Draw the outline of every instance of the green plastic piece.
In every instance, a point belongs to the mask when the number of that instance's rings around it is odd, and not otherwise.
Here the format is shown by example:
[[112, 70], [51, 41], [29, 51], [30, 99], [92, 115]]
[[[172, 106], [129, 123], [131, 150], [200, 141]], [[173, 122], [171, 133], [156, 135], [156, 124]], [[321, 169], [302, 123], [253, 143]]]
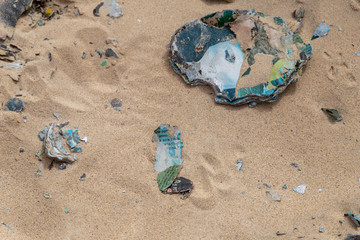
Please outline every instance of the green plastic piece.
[[180, 165], [173, 165], [165, 170], [165, 171], [159, 173], [157, 179], [158, 185], [160, 190], [163, 191], [170, 187], [174, 180], [177, 176], [180, 169]]

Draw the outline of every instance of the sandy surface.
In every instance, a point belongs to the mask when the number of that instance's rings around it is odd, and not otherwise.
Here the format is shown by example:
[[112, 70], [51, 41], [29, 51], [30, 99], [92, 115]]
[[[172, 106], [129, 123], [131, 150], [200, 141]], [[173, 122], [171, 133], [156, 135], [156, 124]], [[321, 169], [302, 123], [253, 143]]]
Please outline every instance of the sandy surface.
[[[343, 239], [347, 233], [360, 233], [343, 214], [349, 211], [359, 214], [360, 202], [360, 137], [359, 133], [360, 123], [360, 58], [354, 53], [360, 50], [360, 0], [280, 0], [236, 0], [232, 3], [196, 0], [122, 1], [124, 16], [118, 19], [109, 19], [105, 14], [95, 18], [91, 12], [98, 2], [76, 0], [60, 18], [48, 21], [44, 27], [29, 28], [30, 16], [26, 15], [18, 21], [12, 42], [22, 47], [20, 58], [27, 62], [18, 84], [6, 75], [0, 77], [0, 103], [20, 93], [26, 107], [21, 114], [0, 110], [0, 222], [5, 223], [0, 228], [0, 239], [282, 239]], [[291, 21], [291, 11], [303, 5], [306, 10], [305, 24], [301, 32], [302, 39], [309, 40], [318, 25], [323, 21], [341, 28], [332, 27], [328, 36], [311, 42], [315, 51], [301, 79], [280, 95], [278, 102], [261, 104], [255, 108], [223, 106], [214, 102], [212, 89], [206, 86], [188, 87], [169, 64], [166, 46], [175, 30], [184, 23], [222, 9], [253, 9]], [[164, 195], [159, 191], [156, 181], [157, 173], [153, 170], [156, 147], [151, 141], [154, 130], [162, 123], [177, 125], [182, 133], [184, 162], [181, 176], [191, 179], [196, 187], [188, 199], [181, 201], [179, 195]], [[59, 113], [60, 122], [70, 121], [70, 127], [79, 127], [80, 135], [88, 137], [89, 141], [78, 156], [78, 161], [62, 171], [46, 168], [41, 177], [36, 177], [34, 173], [42, 163], [34, 156], [43, 146], [36, 134], [51, 122], [59, 122], [53, 117], [52, 112]], [[107, 66], [99, 66], [103, 60], [94, 52], [98, 48], [107, 49], [105, 41], [113, 38], [119, 42], [113, 47], [122, 54], [121, 59], [107, 59]], [[343, 116], [343, 122], [332, 123], [322, 111], [322, 107], [337, 108]], [[266, 198], [264, 182], [281, 195], [281, 202], [275, 202]], [[124, 99], [121, 113], [112, 109], [109, 102], [114, 98]], [[305, 195], [296, 194], [291, 188], [301, 184], [308, 185]], [[233, 163], [240, 159], [245, 162], [242, 172], [237, 171]], [[75, 5], [84, 14], [76, 17], [73, 13]], [[87, 175], [86, 181], [78, 181], [83, 172]], [[50, 193], [53, 199], [44, 199], [44, 193]], [[302, 171], [292, 167], [290, 163], [297, 163]], [[276, 231], [285, 232], [286, 236], [276, 236]], [[48, 54], [50, 50], [53, 59], [49, 63]], [[324, 227], [325, 233], [319, 233], [319, 227]], [[85, 59], [80, 58], [85, 50], [87, 54]], [[286, 183], [288, 190], [281, 188]]]

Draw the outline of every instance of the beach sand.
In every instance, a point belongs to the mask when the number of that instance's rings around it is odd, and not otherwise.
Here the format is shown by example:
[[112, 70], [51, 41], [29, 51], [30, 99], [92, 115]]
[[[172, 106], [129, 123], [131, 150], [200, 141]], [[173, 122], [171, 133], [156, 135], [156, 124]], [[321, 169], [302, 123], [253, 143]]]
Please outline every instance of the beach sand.
[[[19, 81], [15, 83], [10, 77], [2, 75], [0, 79], [0, 103], [20, 93], [26, 107], [22, 113], [0, 110], [0, 207], [0, 239], [297, 239], [302, 236], [306, 239], [343, 239], [347, 233], [360, 233], [343, 214], [350, 211], [359, 214], [360, 200], [360, 120], [360, 58], [354, 53], [360, 51], [360, 0], [311, 1], [307, 0], [255, 0], [249, 1], [237, 0], [233, 2], [196, 0], [178, 1], [167, 0], [155, 1], [120, 1], [125, 16], [117, 19], [108, 18], [104, 12], [100, 17], [93, 16], [93, 10], [99, 2], [77, 0], [72, 3], [57, 2], [65, 13], [32, 29], [29, 13], [19, 19], [11, 42], [23, 48], [18, 56], [26, 63]], [[208, 86], [189, 87], [173, 70], [169, 62], [166, 47], [175, 31], [186, 22], [199, 18], [209, 13], [225, 9], [252, 9], [292, 21], [292, 12], [301, 6], [306, 9], [305, 22], [300, 34], [308, 42], [317, 27], [323, 20], [331, 26], [328, 36], [311, 41], [314, 52], [300, 80], [289, 86], [276, 102], [260, 104], [253, 109], [246, 106], [228, 106], [215, 104], [213, 89]], [[181, 200], [179, 195], [164, 195], [158, 189], [154, 167], [156, 145], [152, 141], [153, 131], [162, 123], [179, 126], [184, 144], [183, 153], [184, 161], [181, 175], [193, 181], [194, 189], [189, 199]], [[78, 155], [78, 160], [60, 172], [56, 165], [49, 171], [50, 160], [40, 162], [35, 155], [42, 148], [37, 133], [50, 123], [71, 121], [69, 127], [78, 127], [81, 137], [88, 136], [88, 144], [82, 143], [83, 152]], [[109, 58], [104, 67], [95, 49], [112, 47], [121, 54], [121, 59]], [[334, 123], [321, 111], [322, 107], [339, 109], [344, 121]], [[266, 190], [276, 190], [281, 196], [281, 202], [274, 202], [266, 197]], [[114, 110], [109, 104], [113, 98], [123, 99], [121, 112]], [[304, 195], [293, 192], [292, 187], [306, 183], [307, 188]], [[34, 173], [43, 162], [46, 168], [41, 177], [36, 177]], [[245, 162], [242, 171], [238, 171], [234, 164], [238, 160]], [[74, 16], [75, 6], [84, 15]], [[44, 199], [44, 193], [51, 193], [52, 199]], [[54, 118], [53, 111], [59, 115], [60, 122]], [[294, 168], [290, 163], [297, 163], [301, 170]], [[284, 232], [286, 236], [276, 236], [277, 231]], [[86, 172], [86, 181], [78, 180]], [[324, 227], [325, 233], [319, 233], [319, 227]], [[81, 58], [83, 52], [87, 53], [85, 59]], [[47, 57], [50, 50], [52, 61]]]

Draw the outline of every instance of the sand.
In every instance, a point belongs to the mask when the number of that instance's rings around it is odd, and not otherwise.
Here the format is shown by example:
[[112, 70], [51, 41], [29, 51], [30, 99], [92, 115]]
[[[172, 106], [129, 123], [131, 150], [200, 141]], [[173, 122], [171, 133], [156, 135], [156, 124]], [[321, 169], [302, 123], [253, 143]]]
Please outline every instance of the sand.
[[[261, 0], [225, 2], [196, 0], [180, 1], [165, 0], [159, 1], [120, 1], [125, 16], [118, 19], [107, 18], [104, 12], [101, 17], [93, 17], [92, 10], [99, 2], [75, 0], [59, 18], [49, 21], [42, 27], [30, 28], [31, 18], [26, 14], [18, 20], [12, 41], [23, 49], [19, 56], [26, 62], [20, 81], [15, 83], [9, 76], [0, 76], [0, 103], [20, 93], [26, 107], [21, 114], [0, 110], [0, 208], [0, 239], [296, 239], [302, 236], [306, 239], [343, 239], [347, 233], [360, 233], [343, 214], [349, 211], [359, 214], [360, 200], [360, 142], [359, 130], [360, 102], [360, 58], [354, 53], [360, 50], [360, 0], [311, 1], [307, 0]], [[260, 104], [255, 108], [226, 106], [215, 104], [213, 90], [208, 86], [190, 87], [174, 72], [169, 62], [166, 47], [174, 31], [186, 22], [223, 9], [252, 9], [283, 18], [291, 22], [291, 12], [301, 6], [306, 9], [305, 23], [300, 35], [306, 40], [310, 39], [317, 26], [323, 21], [333, 25], [328, 36], [311, 41], [315, 52], [301, 79], [286, 90], [276, 102]], [[152, 141], [153, 131], [162, 123], [177, 125], [182, 133], [184, 162], [181, 176], [192, 179], [195, 189], [187, 200], [181, 200], [179, 195], [164, 195], [158, 190], [154, 168], [156, 146]], [[70, 121], [70, 127], [79, 127], [80, 135], [88, 137], [88, 144], [82, 143], [83, 149], [75, 163], [60, 172], [56, 165], [50, 171], [47, 167], [40, 178], [34, 175], [41, 163], [35, 155], [42, 145], [37, 136], [39, 130], [49, 123]], [[120, 59], [108, 58], [106, 66], [100, 66], [102, 61], [94, 50], [113, 46], [121, 55]], [[341, 112], [344, 121], [334, 123], [321, 111], [321, 107], [336, 108]], [[114, 98], [124, 99], [121, 112], [111, 109], [110, 101]], [[275, 190], [281, 195], [281, 202], [272, 201], [266, 197], [266, 190]], [[291, 188], [306, 183], [307, 188], [304, 195], [296, 193]], [[239, 172], [234, 165], [237, 160], [243, 160], [244, 168]], [[119, 43], [105, 44], [105, 40], [115, 38]], [[75, 5], [83, 15], [74, 16]], [[44, 193], [50, 193], [53, 199], [44, 199]], [[286, 236], [276, 236], [276, 231], [285, 232]], [[301, 171], [293, 167], [290, 163], [297, 163]], [[68, 3], [57, 2], [62, 9]], [[78, 180], [86, 172], [86, 181]], [[53, 111], [59, 115], [60, 121], [54, 118]], [[319, 233], [319, 227], [324, 227], [325, 233]], [[81, 58], [83, 52], [87, 52], [85, 59]], [[51, 163], [44, 160], [45, 168]], [[52, 61], [47, 58], [50, 50]], [[288, 190], [281, 188], [286, 183]], [[19, 148], [26, 150], [20, 154]]]

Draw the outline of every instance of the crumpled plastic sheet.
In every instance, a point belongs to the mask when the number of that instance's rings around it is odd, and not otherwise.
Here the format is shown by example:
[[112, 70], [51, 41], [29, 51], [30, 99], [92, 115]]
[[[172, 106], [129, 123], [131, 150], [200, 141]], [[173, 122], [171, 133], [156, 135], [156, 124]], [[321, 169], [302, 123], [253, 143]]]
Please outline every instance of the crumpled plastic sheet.
[[73, 130], [72, 129], [68, 130], [63, 130], [61, 131], [63, 136], [66, 140], [66, 142], [71, 148], [75, 148], [80, 142], [80, 137], [77, 129]]
[[13, 29], [16, 25], [18, 19], [23, 12], [30, 8], [33, 1], [34, 0], [0, 0], [0, 39], [6, 40], [4, 39], [8, 36], [11, 37], [13, 32]]
[[180, 165], [183, 161], [182, 157], [182, 153], [183, 143], [180, 138], [181, 133], [177, 126], [171, 126], [167, 124], [161, 124], [159, 128], [156, 129], [153, 138], [153, 142], [157, 143], [157, 148], [156, 161], [154, 166], [154, 170], [158, 172], [163, 172], [168, 168], [174, 165]]
[[[56, 127], [56, 123], [51, 123], [49, 127], [44, 129], [41, 135], [39, 134], [40, 139], [44, 137], [43, 142], [45, 153], [48, 157], [56, 160], [71, 163], [75, 161], [75, 160], [65, 149], [62, 144], [60, 133], [55, 129]], [[45, 133], [44, 136], [42, 134]]]
[[327, 36], [330, 30], [329, 24], [328, 26], [325, 22], [322, 22], [317, 28], [314, 33], [311, 40], [312, 40], [322, 37]]
[[185, 24], [175, 32], [169, 44], [170, 56], [170, 61], [175, 71], [190, 85], [208, 84], [212, 86], [215, 92], [215, 102], [229, 104], [242, 104], [249, 103], [249, 106], [253, 106], [260, 102], [271, 102], [276, 100], [279, 94], [285, 90], [287, 86], [298, 79], [301, 75], [301, 69], [312, 56], [312, 45], [304, 43], [299, 35], [291, 32], [282, 18], [271, 16], [251, 10], [223, 10]]

